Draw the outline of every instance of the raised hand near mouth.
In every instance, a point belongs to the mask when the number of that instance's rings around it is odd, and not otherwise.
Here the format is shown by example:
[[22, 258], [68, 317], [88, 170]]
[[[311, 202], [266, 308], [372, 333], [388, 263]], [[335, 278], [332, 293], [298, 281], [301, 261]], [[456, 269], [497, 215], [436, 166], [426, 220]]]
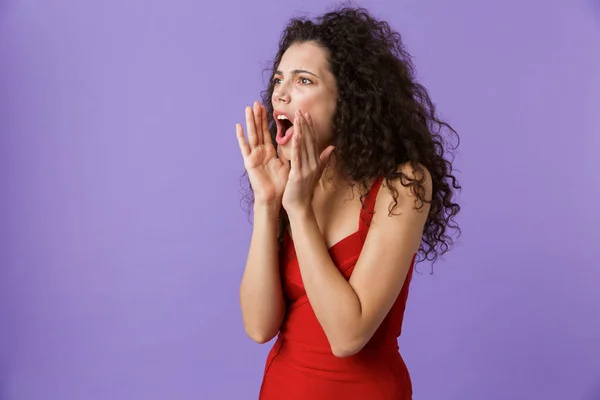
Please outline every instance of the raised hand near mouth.
[[291, 168], [288, 180], [282, 200], [282, 204], [288, 214], [307, 211], [312, 205], [312, 199], [316, 185], [321, 176], [324, 169], [327, 164], [335, 146], [329, 146], [319, 153], [317, 141], [311, 117], [308, 113], [304, 114], [299, 110], [296, 113], [294, 121], [294, 130], [292, 140], [291, 163]]
[[241, 124], [236, 124], [236, 134], [246, 170], [254, 193], [255, 205], [280, 205], [287, 182], [291, 164], [281, 155], [278, 159], [276, 150], [271, 140], [267, 119], [266, 112], [263, 106], [255, 102], [253, 108], [248, 106], [245, 110], [247, 137], [247, 141]]

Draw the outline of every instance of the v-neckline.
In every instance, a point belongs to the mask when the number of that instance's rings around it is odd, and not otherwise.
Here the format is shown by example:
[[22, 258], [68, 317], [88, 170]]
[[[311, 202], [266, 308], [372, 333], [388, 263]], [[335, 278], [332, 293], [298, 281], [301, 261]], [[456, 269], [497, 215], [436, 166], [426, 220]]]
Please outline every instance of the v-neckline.
[[[357, 230], [344, 237], [332, 245], [327, 248], [330, 253], [334, 251], [334, 249], [338, 247], [342, 244], [360, 234], [361, 229], [360, 226]], [[286, 234], [293, 248], [295, 254], [295, 246], [294, 241], [292, 237], [287, 228], [286, 229], [285, 234]]]

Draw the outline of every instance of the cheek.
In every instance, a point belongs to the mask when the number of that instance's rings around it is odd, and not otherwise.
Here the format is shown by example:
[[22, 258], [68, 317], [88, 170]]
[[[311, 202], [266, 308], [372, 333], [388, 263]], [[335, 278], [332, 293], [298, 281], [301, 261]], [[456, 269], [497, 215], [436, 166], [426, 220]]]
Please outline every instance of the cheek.
[[313, 125], [316, 133], [320, 141], [328, 141], [332, 136], [333, 125], [331, 116], [327, 115], [317, 115], [313, 121]]

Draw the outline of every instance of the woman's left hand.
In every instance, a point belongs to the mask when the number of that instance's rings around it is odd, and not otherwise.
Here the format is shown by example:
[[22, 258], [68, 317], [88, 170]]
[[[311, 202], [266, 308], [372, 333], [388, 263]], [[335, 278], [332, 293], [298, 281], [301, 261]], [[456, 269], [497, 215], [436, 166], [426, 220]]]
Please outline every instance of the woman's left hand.
[[291, 162], [291, 167], [282, 200], [282, 205], [288, 214], [307, 211], [312, 207], [312, 201], [314, 190], [331, 155], [335, 146], [329, 146], [319, 154], [318, 145], [311, 117], [307, 112], [304, 116], [300, 110], [296, 112], [294, 123], [294, 130], [292, 139]]

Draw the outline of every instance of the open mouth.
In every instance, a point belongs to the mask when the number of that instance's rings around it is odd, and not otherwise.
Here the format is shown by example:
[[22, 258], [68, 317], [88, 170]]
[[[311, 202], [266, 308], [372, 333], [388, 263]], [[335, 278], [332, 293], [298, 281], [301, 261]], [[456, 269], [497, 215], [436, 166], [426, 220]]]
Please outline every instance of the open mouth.
[[289, 120], [286, 116], [280, 115], [274, 120], [276, 121], [277, 129], [276, 141], [279, 145], [283, 145], [287, 143], [290, 139], [293, 133], [293, 122]]

